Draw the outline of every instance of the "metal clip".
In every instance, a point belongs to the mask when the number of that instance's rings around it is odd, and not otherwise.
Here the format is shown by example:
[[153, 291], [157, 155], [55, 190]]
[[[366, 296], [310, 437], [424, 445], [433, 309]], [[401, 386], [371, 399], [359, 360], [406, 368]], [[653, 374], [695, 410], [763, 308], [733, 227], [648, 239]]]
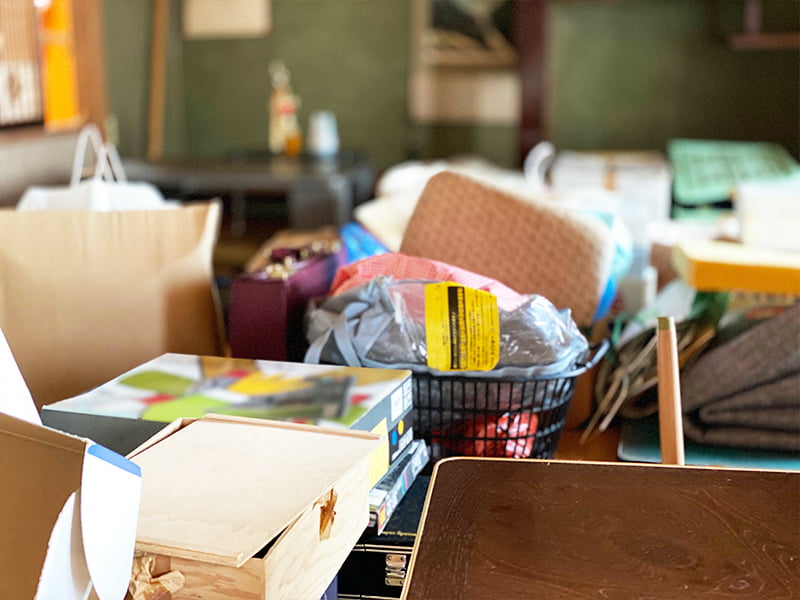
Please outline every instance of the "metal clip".
[[387, 553], [385, 557], [385, 585], [393, 587], [399, 587], [403, 586], [406, 576], [407, 558], [406, 554]]
[[397, 575], [389, 576], [385, 576], [385, 585], [391, 587], [403, 587], [405, 580], [405, 575], [403, 572], [402, 576]]
[[386, 554], [386, 565], [387, 569], [405, 569], [407, 562], [407, 556], [403, 554]]

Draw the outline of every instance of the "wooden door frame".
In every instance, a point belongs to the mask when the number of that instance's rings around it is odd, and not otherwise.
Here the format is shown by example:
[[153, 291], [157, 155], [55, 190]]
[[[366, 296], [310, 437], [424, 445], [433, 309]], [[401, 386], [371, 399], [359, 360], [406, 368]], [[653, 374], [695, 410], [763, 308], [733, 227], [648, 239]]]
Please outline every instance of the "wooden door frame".
[[91, 122], [97, 124], [104, 136], [108, 109], [107, 98], [107, 87], [103, 16], [103, 0], [72, 0], [73, 22], [78, 73], [79, 99], [83, 123]]
[[521, 110], [518, 145], [518, 159], [521, 166], [530, 149], [547, 137], [545, 118], [545, 70], [547, 21], [549, 14], [549, 0], [517, 0], [515, 4], [514, 23], [514, 36], [519, 55], [518, 64], [521, 88]]

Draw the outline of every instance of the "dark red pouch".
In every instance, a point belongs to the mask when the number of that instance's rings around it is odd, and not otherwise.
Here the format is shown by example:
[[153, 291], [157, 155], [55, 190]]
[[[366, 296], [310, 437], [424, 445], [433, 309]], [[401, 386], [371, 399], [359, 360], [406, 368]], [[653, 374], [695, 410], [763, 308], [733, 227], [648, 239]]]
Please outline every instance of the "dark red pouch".
[[287, 248], [274, 249], [271, 253], [271, 262], [259, 271], [241, 274], [233, 279], [231, 283], [227, 326], [229, 346], [233, 357], [298, 362], [302, 362], [307, 346], [304, 329], [304, 317], [309, 300], [326, 295], [336, 271], [345, 261], [345, 251], [342, 246], [308, 256], [306, 251]]

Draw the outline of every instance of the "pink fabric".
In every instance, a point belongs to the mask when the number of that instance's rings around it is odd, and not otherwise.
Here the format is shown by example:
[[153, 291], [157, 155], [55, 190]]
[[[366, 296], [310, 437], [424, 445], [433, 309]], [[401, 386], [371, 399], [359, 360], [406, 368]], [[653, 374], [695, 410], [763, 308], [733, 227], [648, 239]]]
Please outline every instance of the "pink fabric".
[[336, 295], [363, 284], [380, 275], [390, 275], [399, 280], [417, 279], [421, 280], [450, 281], [472, 288], [487, 291], [497, 296], [499, 305], [507, 308], [516, 306], [524, 299], [522, 295], [494, 279], [438, 261], [421, 258], [395, 252], [369, 257], [339, 268], [329, 289], [329, 295]]

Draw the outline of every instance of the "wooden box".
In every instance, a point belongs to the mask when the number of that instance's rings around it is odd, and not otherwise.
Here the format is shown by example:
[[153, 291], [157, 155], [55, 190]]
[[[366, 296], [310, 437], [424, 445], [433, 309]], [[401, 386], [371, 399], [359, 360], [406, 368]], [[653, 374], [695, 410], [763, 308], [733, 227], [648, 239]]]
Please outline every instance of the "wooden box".
[[201, 419], [179, 419], [132, 452], [129, 458], [142, 468], [143, 488], [131, 589], [148, 598], [144, 590], [155, 592], [162, 583], [181, 587], [172, 591], [172, 598], [236, 599], [300, 599], [319, 600], [368, 524], [369, 455], [381, 438], [376, 434], [281, 422], [209, 414]]

